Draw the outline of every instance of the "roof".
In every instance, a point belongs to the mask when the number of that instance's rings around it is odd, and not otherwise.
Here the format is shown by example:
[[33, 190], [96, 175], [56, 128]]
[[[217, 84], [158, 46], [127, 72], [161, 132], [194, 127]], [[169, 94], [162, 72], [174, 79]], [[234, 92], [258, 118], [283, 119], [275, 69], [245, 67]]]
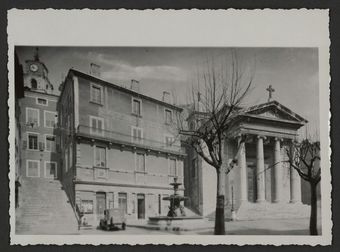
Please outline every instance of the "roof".
[[291, 110], [280, 103], [274, 100], [268, 102], [257, 105], [250, 107], [243, 112], [242, 114], [246, 116], [254, 116], [263, 118], [268, 116], [261, 116], [261, 112], [262, 114], [267, 111], [271, 111], [275, 110], [286, 118], [280, 118], [280, 116], [273, 115], [269, 116], [274, 120], [285, 121], [290, 121], [303, 124], [307, 123], [308, 121], [304, 118]]
[[[228, 124], [240, 121], [245, 117], [248, 118], [253, 118], [262, 120], [271, 121], [277, 123], [282, 123], [298, 125], [300, 127], [309, 122], [301, 116], [295, 113], [283, 105], [276, 101], [271, 101], [265, 103], [259, 104], [245, 109], [237, 108], [239, 111], [229, 118], [226, 123]], [[202, 116], [200, 117], [209, 119], [209, 113], [203, 112], [192, 112], [188, 118], [194, 115]], [[224, 113], [223, 109], [227, 108], [227, 106], [223, 106], [219, 112]]]
[[[162, 105], [180, 111], [184, 110], [183, 109], [179, 107], [162, 101], [143, 94], [137, 92], [130, 89], [125, 88], [113, 83], [104, 80], [92, 75], [87, 74], [78, 70], [72, 69], [70, 69], [67, 76], [68, 76], [72, 73], [77, 76], [92, 80], [111, 87], [126, 93], [128, 93], [139, 98], [142, 98]], [[61, 92], [62, 93], [63, 89]]]

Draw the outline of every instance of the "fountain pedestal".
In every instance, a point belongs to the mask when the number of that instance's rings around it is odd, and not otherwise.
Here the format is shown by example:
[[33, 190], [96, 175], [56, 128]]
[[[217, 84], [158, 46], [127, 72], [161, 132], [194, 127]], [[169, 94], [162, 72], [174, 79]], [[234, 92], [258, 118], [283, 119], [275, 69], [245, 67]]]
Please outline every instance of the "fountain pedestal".
[[161, 216], [149, 217], [148, 225], [156, 225], [162, 227], [166, 227], [172, 230], [188, 229], [194, 226], [201, 225], [204, 223], [204, 219], [200, 216], [186, 216], [184, 208], [181, 204], [181, 202], [188, 198], [178, 194], [178, 187], [182, 184], [177, 182], [178, 177], [174, 177], [174, 182], [169, 184], [174, 187], [174, 194], [163, 198], [163, 200], [167, 200], [171, 202], [170, 203], [169, 210], [167, 216]]

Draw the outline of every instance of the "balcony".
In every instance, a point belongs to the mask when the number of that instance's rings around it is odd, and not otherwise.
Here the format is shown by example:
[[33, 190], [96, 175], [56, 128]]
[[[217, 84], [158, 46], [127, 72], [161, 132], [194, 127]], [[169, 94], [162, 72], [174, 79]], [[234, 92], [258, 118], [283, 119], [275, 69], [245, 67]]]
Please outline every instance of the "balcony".
[[142, 138], [137, 139], [132, 137], [131, 135], [128, 135], [117, 132], [105, 130], [100, 130], [83, 125], [79, 125], [77, 129], [76, 135], [81, 137], [85, 137], [105, 141], [123, 146], [131, 146], [145, 149], [150, 150], [161, 152], [171, 153], [181, 155], [185, 155], [185, 150], [183, 147], [176, 143], [171, 144], [167, 144], [164, 142]]
[[[98, 166], [89, 167], [77, 166], [77, 178], [81, 181], [94, 182], [105, 183], [122, 184], [136, 186], [142, 186], [167, 187], [171, 188], [170, 183], [174, 182], [173, 176], [166, 174], [142, 173], [133, 171], [111, 170], [107, 167], [96, 167]], [[183, 177], [178, 177], [178, 182], [184, 184]], [[179, 188], [183, 188], [183, 184], [182, 186]]]

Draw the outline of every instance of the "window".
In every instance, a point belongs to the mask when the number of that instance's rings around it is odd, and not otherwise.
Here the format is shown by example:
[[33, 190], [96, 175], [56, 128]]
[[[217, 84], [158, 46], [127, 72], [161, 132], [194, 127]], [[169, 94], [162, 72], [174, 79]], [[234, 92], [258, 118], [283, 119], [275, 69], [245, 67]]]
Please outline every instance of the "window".
[[135, 143], [141, 143], [143, 139], [143, 132], [142, 128], [140, 128], [132, 126], [132, 141]]
[[32, 89], [37, 89], [37, 83], [36, 79], [32, 78], [31, 81], [31, 85]]
[[34, 133], [28, 133], [28, 149], [31, 150], [38, 150], [39, 146], [38, 148], [38, 134]]
[[48, 105], [48, 103], [47, 99], [41, 98], [37, 98], [36, 100], [36, 104], [46, 106]]
[[168, 109], [165, 109], [165, 123], [167, 124], [171, 124], [172, 122], [172, 111]]
[[90, 133], [93, 134], [103, 135], [104, 131], [104, 119], [102, 118], [91, 116], [90, 117]]
[[136, 171], [141, 172], [145, 172], [145, 154], [141, 153], [137, 153], [136, 158]]
[[176, 159], [169, 159], [170, 167], [170, 176], [176, 176]]
[[26, 169], [26, 176], [29, 177], [40, 177], [40, 162], [37, 160], [27, 160]]
[[99, 85], [93, 84], [91, 84], [90, 96], [90, 101], [98, 104], [103, 104], [103, 87]]
[[66, 173], [69, 169], [69, 150], [67, 147], [66, 150], [64, 154], [65, 166], [65, 171]]
[[161, 215], [162, 211], [162, 202], [161, 204], [162, 200], [161, 194], [159, 194], [158, 197], [158, 214]]
[[183, 163], [180, 159], [178, 163], [177, 161], [177, 167], [176, 176], [181, 177], [179, 178], [183, 177]]
[[28, 124], [33, 127], [34, 126], [39, 126], [39, 111], [38, 109], [30, 108], [26, 108], [26, 124]]
[[127, 194], [125, 193], [118, 193], [118, 204], [120, 209], [123, 209], [124, 213], [127, 213]]
[[142, 100], [133, 98], [132, 101], [132, 113], [136, 115], [141, 116], [141, 101]]
[[104, 147], [100, 147], [96, 146], [95, 149], [95, 164], [93, 164], [97, 167], [106, 167], [106, 149]]
[[93, 214], [93, 200], [82, 200], [81, 203], [81, 211], [86, 214]]
[[46, 161], [45, 164], [45, 177], [48, 178], [56, 178], [57, 176], [57, 166], [56, 162], [54, 162]]
[[57, 120], [57, 113], [55, 112], [48, 111], [44, 111], [44, 126], [48, 128], [54, 128], [52, 127], [56, 126]]
[[45, 138], [45, 150], [48, 151], [52, 152], [56, 152], [56, 137], [52, 135], [46, 135]]
[[69, 165], [69, 169], [73, 167], [73, 149], [72, 142], [71, 145], [70, 143], [68, 147], [69, 151], [69, 159], [68, 163]]
[[174, 142], [174, 137], [170, 136], [165, 136], [165, 142], [166, 146], [172, 146]]

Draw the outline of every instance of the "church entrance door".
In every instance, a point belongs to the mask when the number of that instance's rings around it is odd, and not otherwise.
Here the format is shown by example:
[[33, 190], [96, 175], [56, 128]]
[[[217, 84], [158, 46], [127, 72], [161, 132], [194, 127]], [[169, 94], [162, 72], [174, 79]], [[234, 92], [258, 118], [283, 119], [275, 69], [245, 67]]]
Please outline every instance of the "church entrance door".
[[255, 202], [256, 200], [256, 194], [257, 196], [256, 189], [256, 166], [248, 166], [247, 169], [248, 194], [248, 201], [251, 202]]

